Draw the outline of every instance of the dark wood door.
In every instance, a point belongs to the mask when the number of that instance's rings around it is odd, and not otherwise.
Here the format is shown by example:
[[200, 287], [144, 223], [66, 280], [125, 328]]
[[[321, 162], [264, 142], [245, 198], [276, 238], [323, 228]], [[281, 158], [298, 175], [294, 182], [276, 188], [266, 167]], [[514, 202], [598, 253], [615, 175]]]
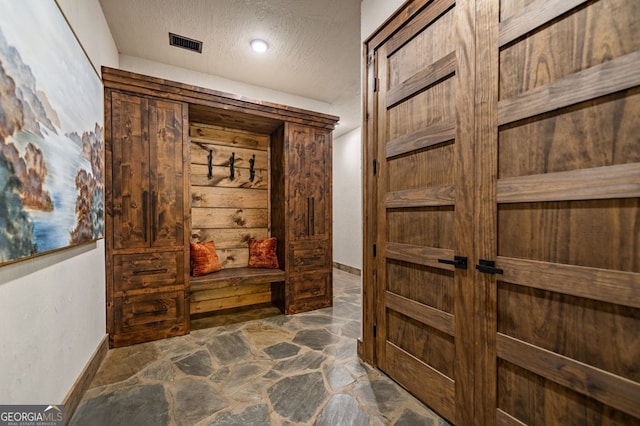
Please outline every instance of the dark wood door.
[[293, 124], [289, 124], [288, 154], [289, 152], [288, 172], [290, 192], [289, 203], [289, 212], [293, 225], [289, 230], [290, 236], [296, 240], [321, 239], [330, 238], [331, 222], [331, 133], [324, 130]]
[[149, 159], [150, 154], [148, 132], [148, 99], [116, 92], [112, 92], [111, 97], [112, 144], [112, 180], [111, 184], [113, 227], [113, 248], [117, 249], [132, 248], [144, 248], [149, 246], [150, 242], [149, 197]]
[[188, 151], [184, 143], [187, 118], [184, 104], [108, 90], [105, 94], [107, 113], [107, 131], [106, 170], [108, 212], [106, 224], [108, 235], [106, 273], [107, 295], [107, 326], [111, 348], [189, 333], [188, 267], [189, 252], [185, 250], [189, 214], [185, 209], [185, 195], [186, 181], [184, 173]]
[[184, 200], [184, 166], [182, 137], [183, 133], [183, 105], [179, 103], [156, 100], [149, 100], [150, 179], [150, 216], [151, 247], [163, 247], [180, 246], [184, 244], [184, 229], [185, 225], [183, 204]]
[[308, 127], [291, 124], [287, 124], [288, 132], [287, 144], [285, 148], [288, 154], [288, 159], [287, 163], [289, 192], [287, 210], [291, 226], [287, 230], [290, 238], [293, 240], [304, 239], [311, 236], [310, 219], [311, 221], [311, 203], [309, 186], [311, 185], [311, 173], [309, 165], [310, 160], [308, 150], [309, 142], [313, 135], [313, 129]]
[[332, 172], [331, 165], [331, 133], [320, 129], [314, 129], [307, 146], [307, 157], [310, 179], [308, 187], [308, 196], [310, 199], [310, 208], [309, 233], [311, 238], [319, 240], [326, 240], [330, 238], [332, 224], [331, 211], [332, 200], [331, 181]]
[[112, 182], [114, 242], [114, 249], [182, 246], [183, 238], [184, 229], [183, 148], [182, 143], [183, 111], [180, 103], [162, 101], [116, 92], [112, 92], [113, 162]]
[[473, 354], [474, 350], [473, 285], [473, 162], [473, 120], [469, 119], [473, 106], [473, 62], [469, 50], [472, 46], [473, 28], [469, 23], [472, 7], [468, 2], [441, 1], [431, 2], [411, 25], [391, 37], [375, 51], [374, 61], [377, 110], [374, 117], [376, 138], [374, 191], [377, 195], [376, 241], [373, 248], [377, 286], [376, 338], [378, 366], [447, 420], [461, 424], [473, 424]]
[[332, 228], [331, 157], [331, 131], [295, 124], [287, 123], [288, 140], [285, 148], [287, 152], [288, 206], [287, 210], [289, 225], [287, 229], [287, 300], [285, 306], [286, 313], [297, 313], [330, 306], [332, 302], [332, 258], [331, 235]]
[[[376, 325], [377, 337], [365, 328], [361, 352], [442, 416], [460, 425], [640, 425], [640, 139], [640, 3], [635, 0], [500, 0], [436, 1], [413, 0], [368, 42], [366, 149], [366, 240], [376, 246], [365, 246], [365, 325]], [[467, 255], [468, 270], [437, 262]]]
[[478, 274], [479, 345], [476, 381], [477, 417], [481, 424], [578, 425], [640, 425], [640, 138], [640, 3], [636, 0], [565, 1], [485, 1], [479, 1], [478, 56], [478, 80], [487, 83], [479, 88], [477, 98], [489, 101], [478, 111], [478, 185], [477, 208], [481, 219], [477, 234], [479, 258], [496, 261], [496, 274]]

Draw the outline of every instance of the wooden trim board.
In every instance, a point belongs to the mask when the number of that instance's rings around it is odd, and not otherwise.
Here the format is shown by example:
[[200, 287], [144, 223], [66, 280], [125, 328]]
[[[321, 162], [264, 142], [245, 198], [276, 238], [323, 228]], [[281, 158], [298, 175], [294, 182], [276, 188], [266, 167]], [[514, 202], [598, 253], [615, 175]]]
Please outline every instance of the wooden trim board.
[[81, 400], [101, 365], [107, 353], [109, 344], [108, 334], [105, 334], [97, 346], [93, 354], [76, 380], [62, 402], [64, 406], [64, 424], [68, 425], [75, 412], [79, 405]]
[[333, 264], [333, 268], [341, 270], [349, 273], [354, 275], [361, 276], [361, 270], [357, 268], [340, 263], [334, 261]]
[[267, 118], [265, 126], [277, 127], [281, 121], [290, 121], [322, 128], [333, 130], [339, 117], [327, 114], [249, 98], [215, 90], [122, 70], [103, 66], [102, 71], [102, 77], [105, 88], [127, 91], [145, 95], [158, 96], [191, 104], [209, 106], [224, 110], [226, 114], [237, 112], [254, 116]]

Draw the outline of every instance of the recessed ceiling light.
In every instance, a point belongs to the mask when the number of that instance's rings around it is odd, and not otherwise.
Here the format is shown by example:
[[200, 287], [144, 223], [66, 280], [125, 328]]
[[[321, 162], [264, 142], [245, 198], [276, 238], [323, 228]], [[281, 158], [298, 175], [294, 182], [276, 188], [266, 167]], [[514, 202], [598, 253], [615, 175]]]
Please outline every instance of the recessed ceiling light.
[[263, 53], [267, 51], [269, 46], [267, 42], [261, 39], [253, 39], [250, 44], [252, 48], [255, 52], [262, 53]]

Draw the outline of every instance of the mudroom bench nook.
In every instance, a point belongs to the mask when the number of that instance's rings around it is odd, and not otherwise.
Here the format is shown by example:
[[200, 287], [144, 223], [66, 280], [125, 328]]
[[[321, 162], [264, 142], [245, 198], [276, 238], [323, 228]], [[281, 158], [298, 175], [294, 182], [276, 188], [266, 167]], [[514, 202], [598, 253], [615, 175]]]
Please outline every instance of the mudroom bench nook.
[[[125, 71], [103, 67], [102, 74], [105, 92], [105, 166], [106, 204], [105, 230], [107, 329], [111, 348], [187, 334], [191, 331], [191, 315], [220, 315], [225, 310], [252, 305], [273, 304], [285, 314], [293, 314], [332, 306], [331, 161], [332, 133], [339, 118], [334, 116]], [[190, 244], [214, 242], [222, 270], [197, 277], [190, 276]], [[277, 269], [249, 268], [247, 242], [270, 238], [277, 239]]]
[[240, 267], [236, 268], [224, 269], [204, 275], [190, 278], [190, 314], [197, 314], [266, 303], [271, 303], [277, 306], [282, 304], [276, 295], [280, 294], [285, 280], [285, 271], [280, 269]]

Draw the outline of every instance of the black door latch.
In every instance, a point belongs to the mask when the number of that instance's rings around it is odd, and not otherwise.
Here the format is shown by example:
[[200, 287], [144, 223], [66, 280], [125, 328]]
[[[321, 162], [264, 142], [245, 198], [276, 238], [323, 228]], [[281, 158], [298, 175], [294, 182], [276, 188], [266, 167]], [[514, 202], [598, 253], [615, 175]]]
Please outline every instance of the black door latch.
[[497, 268], [495, 266], [495, 261], [489, 260], [480, 259], [478, 264], [476, 265], [476, 269], [483, 273], [492, 274], [502, 274], [504, 273], [503, 269]]
[[454, 256], [454, 260], [442, 259], [438, 259], [439, 264], [440, 263], [453, 265], [455, 268], [462, 269], [467, 269], [468, 260], [467, 257], [459, 256]]

